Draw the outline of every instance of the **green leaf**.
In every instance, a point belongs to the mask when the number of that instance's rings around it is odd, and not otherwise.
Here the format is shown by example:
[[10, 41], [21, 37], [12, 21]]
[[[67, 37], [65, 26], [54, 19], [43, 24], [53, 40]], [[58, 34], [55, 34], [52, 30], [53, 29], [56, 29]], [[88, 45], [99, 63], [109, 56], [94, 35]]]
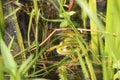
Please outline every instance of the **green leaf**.
[[26, 70], [26, 66], [28, 66], [28, 64], [32, 61], [33, 57], [33, 55], [32, 55], [23, 63], [22, 64], [19, 69], [19, 71], [22, 75], [23, 74], [28, 70]]
[[20, 10], [20, 8], [16, 8], [16, 9], [9, 14], [10, 15], [5, 16], [5, 20], [6, 19], [11, 16], [15, 14], [16, 12]]
[[117, 60], [117, 61], [113, 63], [113, 68], [120, 69], [120, 60]]
[[6, 71], [8, 71], [12, 74], [13, 73], [14, 74], [15, 73], [17, 69], [17, 65], [10, 51], [7, 47], [3, 40], [1, 38], [0, 42], [1, 46], [0, 44], [1, 48], [1, 50], [4, 64], [6, 69]]
[[4, 80], [4, 69], [2, 56], [0, 54], [0, 80]]
[[66, 15], [70, 17], [71, 16], [75, 14], [77, 12], [73, 11], [69, 11], [71, 12], [65, 12], [61, 14], [60, 13], [60, 18], [64, 18], [65, 15], [66, 17]]
[[63, 20], [60, 24], [60, 27], [63, 28], [69, 26], [69, 22], [68, 24], [67, 20]]
[[119, 71], [114, 75], [113, 79], [114, 78], [113, 80], [120, 79], [120, 71]]
[[8, 46], [8, 49], [11, 49], [12, 47], [12, 45], [14, 41], [14, 37], [13, 36]]

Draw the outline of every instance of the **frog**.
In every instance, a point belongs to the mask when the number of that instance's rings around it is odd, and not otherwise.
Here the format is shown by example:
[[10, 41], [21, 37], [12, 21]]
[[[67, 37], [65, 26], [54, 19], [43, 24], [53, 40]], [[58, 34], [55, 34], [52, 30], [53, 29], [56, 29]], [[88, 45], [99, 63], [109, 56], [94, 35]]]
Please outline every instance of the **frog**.
[[65, 31], [59, 34], [63, 37], [65, 38], [61, 41], [60, 42], [58, 45], [54, 45], [54, 46], [49, 48], [47, 51], [47, 52], [51, 52], [52, 50], [56, 49], [56, 52], [61, 55], [65, 55], [63, 56], [67, 55], [73, 51], [74, 49], [79, 47], [79, 46], [75, 38], [75, 33], [73, 31], [69, 30]]

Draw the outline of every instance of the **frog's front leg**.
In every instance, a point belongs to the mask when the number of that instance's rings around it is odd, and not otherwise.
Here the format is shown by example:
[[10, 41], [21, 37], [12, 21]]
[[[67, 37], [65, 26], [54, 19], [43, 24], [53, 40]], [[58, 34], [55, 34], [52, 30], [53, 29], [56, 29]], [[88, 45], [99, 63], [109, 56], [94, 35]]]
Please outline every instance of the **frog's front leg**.
[[56, 46], [51, 47], [45, 51], [49, 53], [50, 52], [57, 48], [58, 45], [54, 45]]
[[72, 46], [68, 44], [65, 44], [62, 42], [61, 41], [59, 45], [56, 45], [52, 47], [45, 51], [49, 53], [50, 52], [54, 50], [55, 48], [56, 50], [56, 52], [61, 55], [66, 55], [70, 53], [72, 48]]

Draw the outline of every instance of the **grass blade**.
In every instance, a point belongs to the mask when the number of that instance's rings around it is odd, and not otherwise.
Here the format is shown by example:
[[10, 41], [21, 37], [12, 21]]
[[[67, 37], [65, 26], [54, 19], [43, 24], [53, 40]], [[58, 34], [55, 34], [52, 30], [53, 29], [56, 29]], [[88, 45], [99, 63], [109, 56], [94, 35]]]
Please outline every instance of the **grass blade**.
[[10, 51], [7, 47], [2, 39], [0, 41], [1, 45], [0, 46], [2, 46], [1, 49], [3, 59], [6, 70], [10, 72], [10, 73], [15, 75], [15, 73], [17, 69], [17, 65]]

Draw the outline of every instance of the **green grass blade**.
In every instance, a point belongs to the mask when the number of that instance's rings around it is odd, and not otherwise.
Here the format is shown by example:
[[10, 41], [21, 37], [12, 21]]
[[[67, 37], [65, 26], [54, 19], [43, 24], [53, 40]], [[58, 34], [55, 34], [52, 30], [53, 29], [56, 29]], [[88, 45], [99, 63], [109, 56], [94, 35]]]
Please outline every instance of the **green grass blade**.
[[[4, 28], [5, 30], [4, 18], [3, 13], [2, 0], [0, 0], [0, 12], [1, 10], [0, 14], [1, 18], [0, 19], [0, 51], [2, 46], [1, 45], [1, 41], [3, 36]], [[0, 80], [4, 80], [4, 69], [3, 66], [4, 68], [3, 63], [3, 59], [1, 51], [0, 54]]]
[[85, 63], [79, 52], [79, 50], [76, 50], [78, 56], [79, 62], [81, 65], [81, 66], [85, 79], [88, 79], [89, 80], [90, 78], [87, 68], [86, 69]]
[[3, 63], [3, 59], [0, 53], [0, 80], [4, 80], [4, 68]]
[[[22, 63], [19, 69], [19, 71], [21, 74], [25, 74], [26, 71], [28, 71], [28, 69], [31, 67], [27, 68], [25, 67], [32, 61], [33, 57], [33, 55], [31, 55], [26, 61]], [[27, 70], [26, 70], [26, 69], [27, 69]]]
[[1, 46], [0, 44], [1, 47], [2, 45], [1, 50], [1, 51], [4, 63], [6, 70], [10, 72], [10, 73], [15, 75], [15, 73], [17, 69], [17, 65], [10, 51], [7, 47], [2, 39], [0, 41]]
[[[24, 46], [23, 38], [21, 33], [19, 24], [18, 23], [16, 13], [14, 15], [14, 28], [16, 32], [18, 42], [20, 49], [20, 50], [24, 50], [25, 49]], [[23, 60], [23, 62], [26, 58], [25, 54], [26, 55], [25, 53], [21, 53], [23, 54], [21, 55]]]
[[[104, 73], [104, 76], [105, 80], [112, 79], [114, 74], [114, 70], [111, 66], [113, 65], [113, 61], [115, 61], [119, 60], [120, 56], [120, 46], [119, 48], [120, 40], [119, 36], [120, 32], [119, 33], [120, 26], [120, 22], [119, 24], [120, 20], [120, 14], [119, 16], [120, 12], [120, 8], [119, 3], [120, 1], [118, 0], [113, 0], [115, 1], [111, 0], [108, 0], [107, 3], [107, 9], [106, 24], [106, 31], [110, 33], [106, 35], [105, 40], [105, 55], [106, 55], [109, 57], [107, 58], [108, 64], [104, 65], [106, 68], [107, 70], [108, 68], [107, 73], [108, 74]], [[115, 35], [118, 35], [116, 37], [111, 34], [115, 33]]]
[[51, 22], [62, 22], [64, 20], [62, 19], [46, 19], [45, 16], [44, 18], [40, 12], [40, 16], [43, 20]]
[[14, 41], [14, 37], [13, 37], [10, 42], [8, 46], [8, 49], [11, 49], [12, 45]]
[[28, 26], [28, 44], [30, 47], [30, 34], [32, 23], [33, 18], [34, 14], [34, 10], [32, 10], [32, 12], [30, 14], [30, 18]]
[[2, 0], [0, 0], [0, 18], [1, 16], [0, 21], [0, 35], [3, 34], [3, 33], [5, 29], [4, 17], [3, 13], [4, 15], [3, 11]]
[[[95, 53], [93, 54], [98, 55], [99, 53], [98, 47], [99, 49], [98, 42], [98, 33], [92, 32], [91, 33], [91, 45], [90, 43], [92, 50], [94, 50]], [[96, 15], [97, 17], [97, 12], [96, 8], [97, 4], [96, 6], [96, 0], [90, 0], [89, 3], [90, 10], [91, 10], [95, 17]], [[90, 19], [90, 29], [93, 30], [97, 30], [97, 25], [95, 25], [95, 24], [91, 18]], [[93, 59], [94, 61], [94, 56]]]
[[96, 26], [99, 30], [104, 32], [104, 30], [105, 30], [103, 25], [97, 17], [98, 16], [96, 16], [92, 13], [88, 7], [84, 2], [83, 0], [75, 0], [81, 8], [85, 11], [86, 11], [86, 12], [90, 19], [91, 18], [92, 19]]
[[16, 9], [9, 14], [10, 15], [5, 16], [5, 19], [9, 18], [9, 17], [14, 15], [15, 13], [21, 9], [22, 8], [18, 8]]
[[[87, 22], [87, 15], [86, 11], [82, 10], [81, 16], [83, 23], [84, 28], [86, 28], [87, 24], [86, 26], [87, 23], [86, 20]], [[88, 4], [87, 0], [84, 0], [85, 3]]]

